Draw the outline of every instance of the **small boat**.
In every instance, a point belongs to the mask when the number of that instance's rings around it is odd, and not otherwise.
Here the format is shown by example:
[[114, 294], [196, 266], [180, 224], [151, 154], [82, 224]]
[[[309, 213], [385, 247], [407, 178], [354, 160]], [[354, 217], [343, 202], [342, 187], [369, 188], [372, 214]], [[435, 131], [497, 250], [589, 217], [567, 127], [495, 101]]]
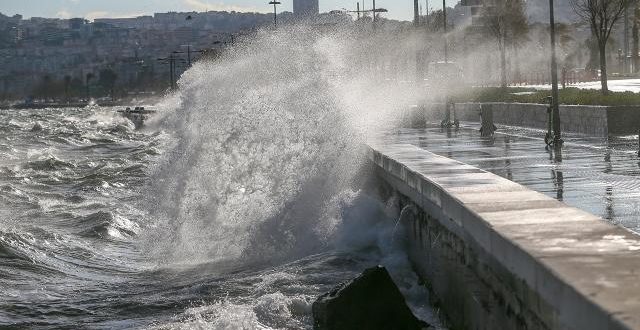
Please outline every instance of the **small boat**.
[[136, 107], [132, 109], [128, 107], [124, 110], [117, 110], [122, 116], [130, 120], [135, 125], [135, 129], [139, 129], [144, 126], [144, 122], [148, 119], [150, 115], [155, 114], [156, 110], [149, 110], [142, 107]]

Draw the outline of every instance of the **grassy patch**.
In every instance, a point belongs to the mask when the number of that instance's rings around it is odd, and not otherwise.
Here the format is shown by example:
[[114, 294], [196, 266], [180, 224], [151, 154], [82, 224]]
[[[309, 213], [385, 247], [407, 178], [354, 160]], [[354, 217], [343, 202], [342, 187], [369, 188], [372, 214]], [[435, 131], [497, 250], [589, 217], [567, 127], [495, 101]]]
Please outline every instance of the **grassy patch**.
[[[492, 87], [490, 88], [474, 88], [456, 94], [452, 99], [456, 102], [501, 102], [534, 103], [547, 103], [546, 98], [551, 95], [551, 91], [543, 91], [525, 88], [509, 88], [505, 89]], [[589, 90], [573, 88], [567, 88], [559, 90], [560, 103], [568, 105], [600, 105], [611, 106], [640, 105], [640, 93], [626, 92], [611, 92], [606, 96], [602, 95], [599, 90]]]

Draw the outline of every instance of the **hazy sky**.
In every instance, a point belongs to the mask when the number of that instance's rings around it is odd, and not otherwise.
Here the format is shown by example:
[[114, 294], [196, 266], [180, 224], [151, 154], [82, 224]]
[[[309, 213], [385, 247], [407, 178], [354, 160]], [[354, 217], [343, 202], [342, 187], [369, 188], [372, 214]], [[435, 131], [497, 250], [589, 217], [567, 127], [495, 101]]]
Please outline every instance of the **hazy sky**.
[[[156, 12], [179, 11], [201, 11], [212, 10], [268, 12], [273, 9], [267, 4], [269, 0], [0, 0], [0, 12], [6, 15], [22, 14], [26, 18], [34, 16], [43, 17], [58, 17], [62, 18], [77, 17], [84, 17], [90, 19], [102, 17], [122, 17], [137, 16]], [[389, 9], [388, 18], [408, 20], [412, 19], [413, 0], [376, 0], [376, 6]], [[344, 8], [355, 10], [357, 0], [320, 0], [320, 11], [327, 11]], [[279, 0], [284, 4], [278, 9], [292, 11], [292, 0]], [[430, 8], [439, 9], [442, 5], [442, 0], [429, 0]], [[449, 6], [452, 6], [460, 0], [446, 0]], [[371, 8], [371, 0], [359, 0], [366, 2], [366, 7]], [[419, 0], [425, 8], [427, 0]]]

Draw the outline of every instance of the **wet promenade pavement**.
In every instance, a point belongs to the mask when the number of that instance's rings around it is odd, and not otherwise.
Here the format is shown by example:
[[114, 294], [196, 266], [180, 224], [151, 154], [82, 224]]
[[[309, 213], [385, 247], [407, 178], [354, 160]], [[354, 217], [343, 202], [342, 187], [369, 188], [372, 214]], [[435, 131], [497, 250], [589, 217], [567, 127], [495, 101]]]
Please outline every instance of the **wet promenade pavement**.
[[457, 130], [444, 130], [438, 127], [423, 129], [401, 129], [384, 136], [385, 143], [411, 144], [425, 149], [437, 154], [475, 166], [521, 184], [529, 188], [601, 217], [611, 222], [640, 233], [640, 159], [638, 155], [638, 147], [637, 136], [619, 137], [607, 139], [568, 134], [564, 136], [565, 144], [561, 153], [545, 150], [542, 131], [502, 126], [493, 138], [481, 138], [476, 125], [468, 124]]

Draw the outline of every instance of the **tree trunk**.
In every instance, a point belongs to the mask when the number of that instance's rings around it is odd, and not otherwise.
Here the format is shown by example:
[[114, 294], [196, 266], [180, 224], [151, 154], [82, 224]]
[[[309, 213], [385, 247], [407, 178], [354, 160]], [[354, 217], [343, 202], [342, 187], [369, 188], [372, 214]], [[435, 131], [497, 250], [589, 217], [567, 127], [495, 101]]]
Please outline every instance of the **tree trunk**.
[[599, 66], [599, 45], [597, 41], [594, 36], [587, 41], [589, 49], [589, 60], [585, 69], [591, 74], [591, 79], [597, 79], [597, 70]]
[[507, 67], [506, 58], [506, 47], [504, 38], [503, 36], [500, 44], [499, 44], [501, 60], [501, 87], [504, 89], [508, 88], [507, 87], [507, 76], [506, 69], [507, 71], [506, 65]]
[[514, 75], [515, 81], [519, 84], [522, 82], [521, 75], [518, 46], [514, 44], [513, 47], [513, 51]]
[[604, 43], [600, 42], [599, 45], [600, 64], [601, 76], [600, 78], [601, 82], [602, 93], [603, 95], [607, 95], [609, 91], [608, 88], [607, 66], [606, 55], [606, 42]]

